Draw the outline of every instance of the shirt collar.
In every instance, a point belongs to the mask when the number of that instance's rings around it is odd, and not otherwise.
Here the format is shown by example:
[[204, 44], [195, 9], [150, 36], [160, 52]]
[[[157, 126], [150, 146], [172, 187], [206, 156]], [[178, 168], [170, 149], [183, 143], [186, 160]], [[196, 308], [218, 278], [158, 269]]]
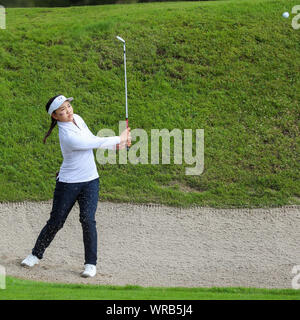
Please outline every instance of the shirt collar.
[[[65, 122], [57, 121], [57, 124], [60, 129], [64, 129], [74, 131], [76, 132], [81, 131], [74, 123], [73, 121], [69, 121]], [[78, 126], [80, 127], [80, 125], [76, 114], [73, 114], [73, 116]]]

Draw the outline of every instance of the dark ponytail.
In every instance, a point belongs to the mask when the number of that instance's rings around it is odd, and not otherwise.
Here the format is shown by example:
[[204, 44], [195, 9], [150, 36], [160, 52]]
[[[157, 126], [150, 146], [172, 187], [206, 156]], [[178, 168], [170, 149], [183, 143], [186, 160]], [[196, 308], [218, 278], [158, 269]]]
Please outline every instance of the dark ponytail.
[[[55, 126], [56, 126], [57, 122], [58, 121], [51, 116], [51, 122], [52, 120], [50, 128], [46, 134], [43, 140], [44, 144], [46, 143], [46, 140], [51, 133]], [[59, 96], [58, 94], [57, 96], [53, 97], [47, 102], [46, 107], [46, 108], [47, 113], [49, 109], [51, 104], [55, 99], [55, 98]], [[55, 111], [54, 112], [55, 114]]]

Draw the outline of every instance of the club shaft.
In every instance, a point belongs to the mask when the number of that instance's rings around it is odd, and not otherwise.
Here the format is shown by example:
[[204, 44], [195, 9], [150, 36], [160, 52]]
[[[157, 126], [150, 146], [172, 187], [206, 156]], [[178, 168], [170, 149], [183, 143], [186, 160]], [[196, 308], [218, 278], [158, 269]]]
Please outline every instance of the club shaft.
[[126, 63], [126, 46], [124, 42], [124, 64], [125, 80], [125, 98], [126, 114], [126, 120], [128, 126], [128, 107], [127, 90], [127, 80]]
[[[128, 128], [128, 110], [127, 93], [127, 81], [126, 64], [126, 47], [124, 42], [124, 63], [125, 79], [125, 93], [126, 109], [126, 128]], [[126, 148], [128, 152], [129, 150], [129, 146], [127, 144]]]
[[[127, 80], [126, 63], [126, 45], [125, 40], [118, 36], [117, 35], [117, 39], [123, 42], [124, 46], [124, 65], [125, 81], [125, 98], [126, 122], [126, 128], [128, 128], [128, 109], [127, 92]], [[129, 147], [127, 144], [127, 151], [129, 151]]]

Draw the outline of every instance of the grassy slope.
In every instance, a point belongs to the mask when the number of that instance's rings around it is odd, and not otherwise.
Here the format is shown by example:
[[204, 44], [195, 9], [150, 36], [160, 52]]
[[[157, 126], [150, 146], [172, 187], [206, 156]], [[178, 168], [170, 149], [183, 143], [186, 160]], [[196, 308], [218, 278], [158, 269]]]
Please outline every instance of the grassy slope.
[[245, 207], [274, 206], [299, 203], [300, 192], [299, 171], [299, 30], [292, 30], [291, 19], [282, 19], [281, 14], [299, 3], [295, 0], [162, 3], [88, 7], [7, 9], [7, 30], [0, 30], [0, 116], [2, 120], [0, 128], [0, 201], [46, 200], [52, 198], [55, 181], [54, 176], [62, 161], [57, 128], [44, 146], [41, 141], [51, 122], [43, 107], [50, 97], [59, 93], [75, 97], [73, 105], [75, 112], [81, 115], [95, 135], [101, 128], [111, 128], [118, 134], [118, 121], [124, 119], [124, 101], [122, 45], [114, 38], [117, 34], [127, 39], [128, 100], [131, 129], [142, 128], [150, 134], [151, 128], [205, 129], [205, 169], [201, 176], [185, 176], [185, 165], [98, 165], [101, 182], [101, 199], [114, 201], [151, 202], [185, 206], [195, 205], [221, 207]]
[[0, 290], [0, 300], [53, 300], [57, 299], [70, 300], [87, 300], [91, 299], [96, 300], [181, 300], [300, 300], [300, 292], [296, 290], [284, 289], [266, 289], [244, 288], [165, 288], [151, 287], [147, 288], [136, 286], [107, 286], [64, 284], [35, 282], [11, 277], [6, 277], [6, 290]]

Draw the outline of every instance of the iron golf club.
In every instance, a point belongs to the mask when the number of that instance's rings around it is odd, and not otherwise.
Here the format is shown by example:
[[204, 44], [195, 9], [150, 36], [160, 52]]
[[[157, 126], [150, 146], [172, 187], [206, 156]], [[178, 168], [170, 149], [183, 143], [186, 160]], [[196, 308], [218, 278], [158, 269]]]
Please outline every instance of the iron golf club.
[[[126, 130], [128, 127], [128, 110], [127, 93], [127, 82], [126, 65], [126, 44], [124, 39], [118, 36], [116, 36], [117, 39], [123, 43], [124, 49], [124, 63], [125, 81], [125, 102], [126, 120]], [[127, 144], [127, 151], [129, 150], [129, 146]]]

